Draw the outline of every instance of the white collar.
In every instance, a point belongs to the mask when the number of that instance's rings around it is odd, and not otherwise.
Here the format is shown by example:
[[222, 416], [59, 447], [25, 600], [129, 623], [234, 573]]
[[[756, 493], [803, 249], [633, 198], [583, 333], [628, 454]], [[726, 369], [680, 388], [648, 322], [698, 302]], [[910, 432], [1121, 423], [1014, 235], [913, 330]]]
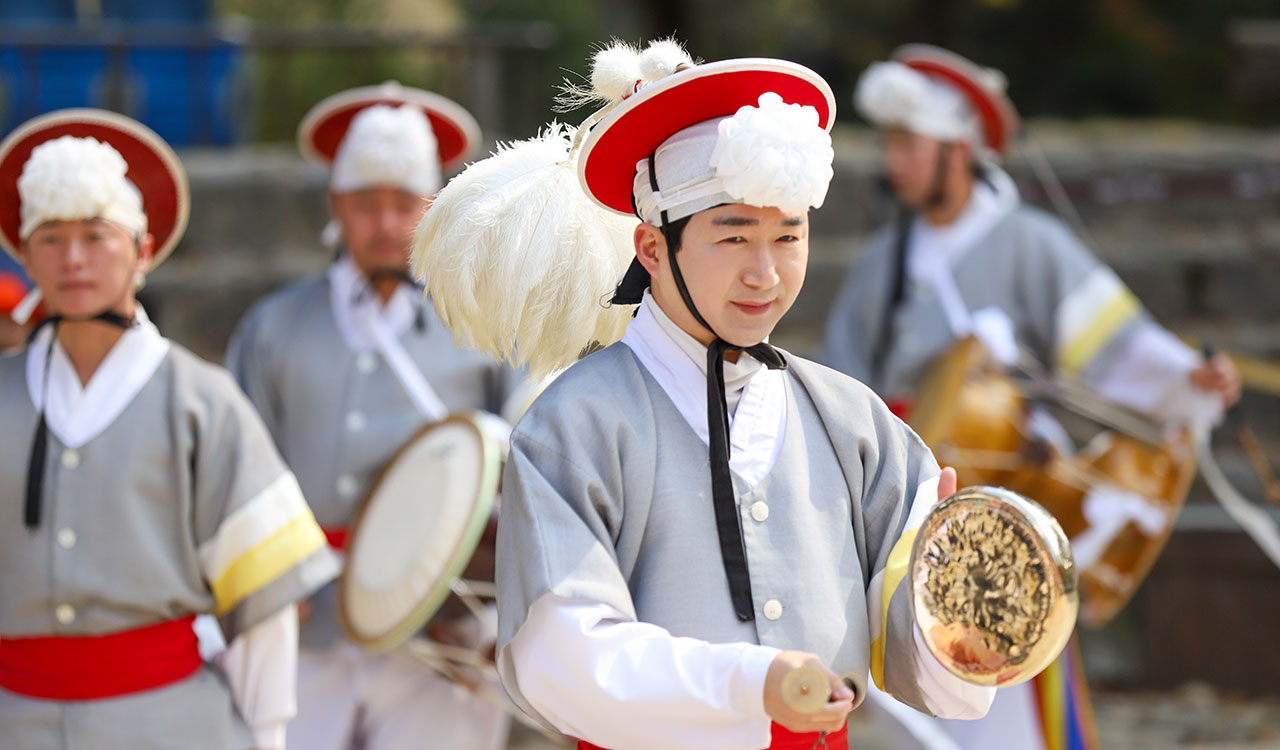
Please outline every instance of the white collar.
[[331, 296], [331, 305], [338, 330], [348, 348], [355, 352], [368, 352], [376, 348], [368, 325], [384, 325], [396, 339], [409, 330], [416, 317], [415, 299], [412, 293], [402, 285], [398, 286], [389, 301], [384, 305], [380, 303], [379, 297], [370, 290], [367, 278], [356, 266], [347, 254], [343, 253], [328, 269]]
[[956, 219], [945, 225], [934, 225], [917, 216], [912, 230], [910, 251], [908, 257], [908, 269], [912, 280], [924, 281], [933, 274], [948, 271], [989, 233], [998, 221], [1018, 205], [1019, 195], [1015, 184], [1005, 172], [992, 167], [987, 170], [992, 184], [980, 180], [975, 182], [969, 201]]
[[[170, 342], [162, 337], [139, 304], [136, 309], [136, 324], [125, 330], [83, 388], [68, 355], [55, 339], [48, 371], [48, 400], [43, 411], [49, 428], [68, 448], [79, 448], [101, 434], [126, 408], [151, 378], [170, 350]], [[44, 402], [44, 369], [53, 326], [47, 326], [40, 331], [27, 349], [26, 376], [29, 396], [34, 407], [39, 410]]]
[[[707, 420], [706, 348], [672, 321], [646, 291], [642, 302], [622, 339], [663, 389], [689, 425], [703, 442], [709, 444]], [[730, 416], [730, 467], [752, 487], [762, 481], [772, 468], [780, 451], [787, 417], [784, 371], [768, 369], [744, 352], [737, 363], [725, 362], [726, 390], [737, 403]]]

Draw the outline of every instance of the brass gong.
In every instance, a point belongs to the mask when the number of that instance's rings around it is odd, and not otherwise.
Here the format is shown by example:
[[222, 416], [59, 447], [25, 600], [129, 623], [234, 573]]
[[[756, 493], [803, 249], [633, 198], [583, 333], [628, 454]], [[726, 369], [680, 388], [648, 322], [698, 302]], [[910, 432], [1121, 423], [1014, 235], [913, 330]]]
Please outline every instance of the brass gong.
[[1072, 634], [1079, 605], [1077, 573], [1067, 537], [1051, 514], [1029, 499], [1004, 488], [969, 487], [942, 501], [929, 513], [916, 536], [908, 572], [913, 616], [931, 653], [950, 671], [968, 682], [990, 686], [1008, 686], [1032, 678], [1057, 658]]

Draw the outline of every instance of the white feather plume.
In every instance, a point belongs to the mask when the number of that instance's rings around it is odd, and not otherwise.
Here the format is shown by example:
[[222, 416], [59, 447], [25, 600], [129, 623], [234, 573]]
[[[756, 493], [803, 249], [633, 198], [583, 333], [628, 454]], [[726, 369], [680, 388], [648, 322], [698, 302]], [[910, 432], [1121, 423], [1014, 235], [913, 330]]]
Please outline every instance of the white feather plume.
[[571, 111], [587, 104], [610, 105], [620, 102], [635, 92], [637, 82], [641, 80], [640, 52], [629, 43], [615, 40], [593, 54], [591, 66], [590, 85], [573, 84], [566, 79], [556, 100], [558, 111]]
[[491, 157], [470, 165], [440, 192], [415, 232], [412, 256], [413, 267], [440, 316], [461, 343], [495, 354], [539, 377], [571, 364], [592, 344], [608, 345], [620, 339], [630, 318], [631, 308], [607, 306], [606, 300], [634, 256], [631, 236], [636, 219], [609, 212], [593, 203], [580, 188], [571, 151], [575, 128], [553, 123], [536, 138], [500, 146]]
[[680, 43], [673, 37], [651, 42], [639, 58], [639, 67], [641, 76], [646, 84], [654, 83], [672, 74], [682, 65], [693, 65], [694, 61]]
[[635, 48], [623, 42], [616, 41], [595, 54], [592, 61], [591, 82], [594, 90], [601, 100], [608, 102], [618, 102], [634, 93], [637, 81], [641, 79], [640, 56]]

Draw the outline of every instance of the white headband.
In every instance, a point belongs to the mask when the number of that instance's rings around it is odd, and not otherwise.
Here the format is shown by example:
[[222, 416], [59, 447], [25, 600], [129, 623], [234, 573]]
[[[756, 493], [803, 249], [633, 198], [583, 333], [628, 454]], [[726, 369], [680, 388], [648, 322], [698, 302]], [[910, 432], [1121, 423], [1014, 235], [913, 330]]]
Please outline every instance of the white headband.
[[653, 191], [648, 159], [638, 163], [632, 191], [641, 220], [659, 226], [665, 211], [668, 223], [725, 203], [740, 203], [792, 212], [822, 207], [833, 173], [834, 154], [829, 133], [819, 125], [818, 113], [813, 107], [785, 103], [777, 93], [763, 93], [756, 106], [742, 106], [734, 116], [705, 121], [681, 130], [660, 144], [653, 159], [659, 191]]
[[380, 104], [365, 108], [354, 117], [338, 149], [331, 174], [330, 187], [335, 193], [345, 193], [380, 186], [392, 186], [423, 197], [433, 195], [443, 184], [437, 141], [427, 118], [419, 107], [408, 104], [397, 107]]
[[855, 104], [859, 112], [866, 120], [879, 127], [898, 126], [920, 135], [946, 142], [966, 142], [985, 153], [981, 122], [967, 97], [955, 86], [940, 78], [929, 76], [899, 62], [874, 62], [860, 77], [855, 94]]
[[39, 226], [51, 221], [72, 221], [99, 218], [110, 220], [137, 237], [148, 230], [140, 192], [126, 177], [128, 165], [114, 148], [93, 138], [79, 138], [67, 135], [41, 144], [34, 148], [17, 183], [20, 201], [20, 238], [25, 241]]

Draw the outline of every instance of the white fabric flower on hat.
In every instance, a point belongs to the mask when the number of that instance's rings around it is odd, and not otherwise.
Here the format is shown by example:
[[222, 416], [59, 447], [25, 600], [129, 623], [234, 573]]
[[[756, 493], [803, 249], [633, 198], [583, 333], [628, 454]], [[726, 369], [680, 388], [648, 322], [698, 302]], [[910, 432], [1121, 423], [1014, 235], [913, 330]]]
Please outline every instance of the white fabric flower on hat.
[[833, 173], [834, 153], [829, 133], [819, 124], [819, 116], [815, 107], [785, 103], [777, 93], [769, 92], [760, 96], [757, 106], [744, 106], [734, 115], [719, 122], [717, 140], [710, 157], [710, 166], [728, 194], [748, 205], [779, 208], [787, 213], [822, 207]]
[[50, 221], [69, 221], [104, 218], [121, 225], [132, 234], [145, 233], [147, 225], [140, 194], [126, 177], [128, 166], [122, 156], [110, 145], [89, 137], [81, 138], [67, 135], [43, 143], [33, 149], [17, 182], [21, 216], [20, 237], [25, 239], [41, 225]]
[[443, 183], [436, 137], [425, 114], [417, 106], [405, 105], [395, 107], [379, 104], [362, 109], [353, 119], [336, 155], [330, 186], [335, 192], [344, 193], [380, 186], [392, 186], [425, 197], [435, 193]]
[[855, 93], [855, 105], [859, 113], [872, 124], [883, 127], [898, 126], [918, 134], [944, 141], [966, 141], [980, 148], [983, 142], [980, 121], [966, 97], [958, 88], [936, 77], [931, 77], [897, 61], [873, 63], [860, 77]]

